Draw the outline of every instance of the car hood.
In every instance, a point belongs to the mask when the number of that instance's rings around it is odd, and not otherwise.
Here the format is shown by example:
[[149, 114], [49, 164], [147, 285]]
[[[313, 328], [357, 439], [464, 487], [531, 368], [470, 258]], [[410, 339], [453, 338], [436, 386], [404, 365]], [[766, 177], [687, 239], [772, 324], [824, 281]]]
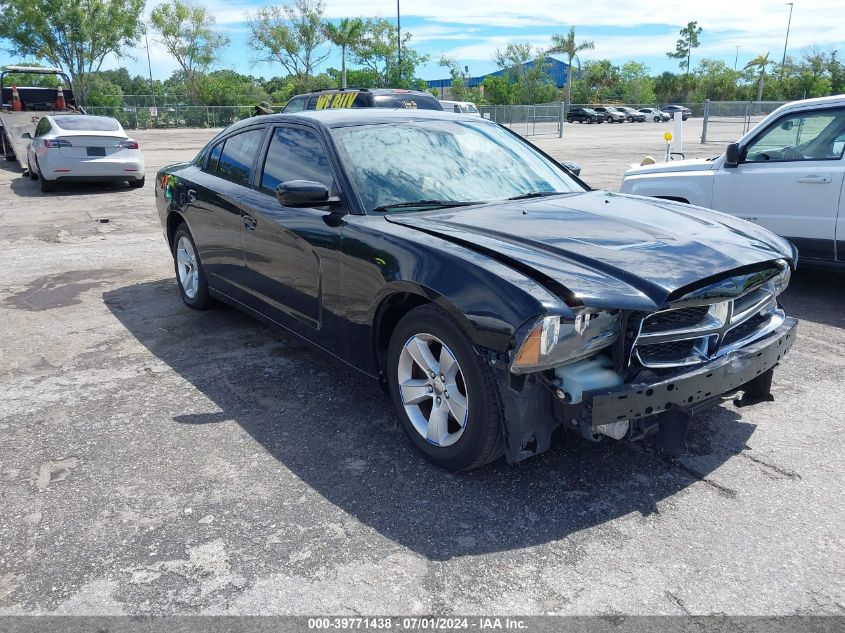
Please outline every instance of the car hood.
[[666, 201], [600, 191], [418, 213], [396, 214], [386, 220], [433, 235], [490, 256], [539, 281], [571, 305], [646, 310], [663, 306], [678, 290], [685, 292], [737, 269], [779, 259], [793, 260], [792, 246], [781, 238], [753, 224], [717, 212]]
[[712, 159], [690, 159], [686, 160], [679, 160], [664, 162], [659, 162], [647, 165], [633, 164], [629, 170], [625, 172], [625, 176], [644, 174], [667, 173], [694, 171], [707, 171], [715, 169], [716, 161]]

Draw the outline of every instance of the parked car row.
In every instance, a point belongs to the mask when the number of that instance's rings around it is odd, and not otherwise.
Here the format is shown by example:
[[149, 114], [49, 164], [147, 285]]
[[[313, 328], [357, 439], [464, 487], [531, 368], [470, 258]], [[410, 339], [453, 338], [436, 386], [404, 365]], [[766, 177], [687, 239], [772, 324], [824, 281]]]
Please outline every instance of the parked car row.
[[643, 108], [637, 109], [627, 106], [599, 106], [571, 108], [567, 113], [567, 121], [571, 123], [575, 122], [592, 124], [606, 122], [610, 123], [637, 122], [653, 121], [657, 123], [671, 120], [675, 112], [681, 112], [684, 122], [692, 116], [692, 111], [684, 106], [676, 105], [666, 105], [662, 109], [652, 108]]

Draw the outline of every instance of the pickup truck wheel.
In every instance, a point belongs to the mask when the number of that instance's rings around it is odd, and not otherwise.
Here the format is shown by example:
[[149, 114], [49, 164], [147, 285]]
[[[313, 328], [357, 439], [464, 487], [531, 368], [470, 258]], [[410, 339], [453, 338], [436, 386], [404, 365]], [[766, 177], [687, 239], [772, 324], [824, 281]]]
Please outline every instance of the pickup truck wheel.
[[176, 277], [183, 302], [189, 307], [199, 310], [203, 310], [212, 307], [213, 303], [208, 291], [208, 287], [199, 256], [191, 235], [186, 225], [182, 223], [176, 230], [173, 242], [173, 252]]
[[432, 303], [411, 310], [398, 324], [391, 337], [386, 370], [391, 397], [406, 433], [412, 442], [430, 462], [449, 470], [468, 470], [482, 466], [500, 457], [504, 451], [499, 399], [490, 370], [473, 348], [469, 338], [447, 313]]

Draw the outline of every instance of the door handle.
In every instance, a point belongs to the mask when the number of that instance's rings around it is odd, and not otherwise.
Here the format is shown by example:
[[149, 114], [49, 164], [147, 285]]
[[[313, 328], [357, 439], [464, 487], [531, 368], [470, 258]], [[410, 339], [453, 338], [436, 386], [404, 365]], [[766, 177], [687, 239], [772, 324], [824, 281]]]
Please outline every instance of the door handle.
[[828, 176], [809, 175], [802, 177], [798, 178], [798, 182], [801, 183], [824, 184], [828, 184], [832, 182], [832, 178]]
[[188, 203], [192, 203], [196, 202], [196, 191], [192, 189], [188, 189], [187, 192]]
[[244, 215], [243, 218], [244, 227], [250, 231], [254, 231], [257, 225], [257, 221], [253, 217], [248, 215]]

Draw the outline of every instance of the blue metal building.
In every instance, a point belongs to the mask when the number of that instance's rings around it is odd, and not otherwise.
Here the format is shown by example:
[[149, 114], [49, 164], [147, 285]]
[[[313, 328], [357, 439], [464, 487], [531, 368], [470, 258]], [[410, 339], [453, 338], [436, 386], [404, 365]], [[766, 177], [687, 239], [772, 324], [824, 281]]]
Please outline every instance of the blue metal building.
[[[550, 56], [546, 56], [545, 61], [548, 73], [557, 88], [561, 88], [566, 85], [569, 68], [567, 64]], [[467, 78], [466, 83], [467, 87], [476, 87], [481, 85], [487, 77], [494, 76], [501, 76], [505, 74], [506, 70], [501, 70], [481, 76]], [[429, 90], [433, 88], [437, 89], [442, 93], [450, 88], [452, 83], [451, 77], [445, 79], [431, 80], [427, 82]], [[523, 65], [526, 68], [533, 68], [536, 62], [532, 60]]]

